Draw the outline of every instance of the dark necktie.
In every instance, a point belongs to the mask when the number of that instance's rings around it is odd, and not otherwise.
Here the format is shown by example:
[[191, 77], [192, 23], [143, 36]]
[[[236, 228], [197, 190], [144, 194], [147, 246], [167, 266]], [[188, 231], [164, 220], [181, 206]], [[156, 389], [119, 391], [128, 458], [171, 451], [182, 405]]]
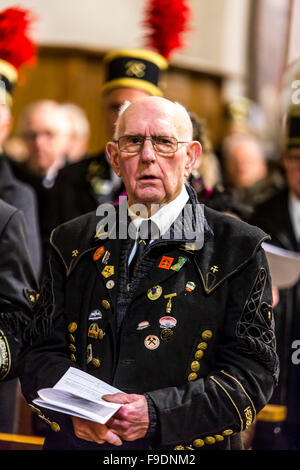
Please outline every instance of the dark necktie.
[[130, 264], [129, 269], [130, 280], [131, 279], [135, 267], [140, 261], [147, 246], [149, 245], [150, 241], [159, 237], [159, 230], [158, 226], [154, 222], [149, 219], [143, 220], [139, 228], [137, 240], [136, 251], [134, 256]]

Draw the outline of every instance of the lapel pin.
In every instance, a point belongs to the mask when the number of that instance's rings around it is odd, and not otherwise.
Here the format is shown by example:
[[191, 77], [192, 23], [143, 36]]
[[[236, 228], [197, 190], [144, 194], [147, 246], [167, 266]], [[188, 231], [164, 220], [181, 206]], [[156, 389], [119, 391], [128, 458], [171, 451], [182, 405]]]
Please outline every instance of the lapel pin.
[[114, 275], [114, 266], [108, 265], [102, 270], [101, 274], [106, 278], [110, 277], [110, 276]]
[[174, 258], [169, 257], [165, 256], [163, 256], [158, 266], [160, 268], [166, 269], [169, 270], [171, 266], [173, 261], [174, 261]]
[[215, 265], [210, 267], [210, 271], [214, 272], [212, 273], [218, 272], [219, 268], [219, 267]]
[[161, 296], [162, 292], [162, 287], [158, 285], [149, 289], [147, 293], [147, 297], [151, 300], [156, 300]]
[[187, 260], [187, 258], [185, 257], [181, 257], [181, 255], [178, 259], [177, 263], [175, 265], [171, 266], [171, 269], [175, 271], [179, 271], [184, 264]]
[[137, 330], [142, 330], [150, 326], [150, 323], [147, 321], [143, 321], [139, 323], [137, 327]]
[[168, 300], [166, 308], [166, 313], [171, 313], [172, 305], [172, 298], [175, 296], [177, 296], [177, 293], [174, 293], [170, 294], [164, 295], [164, 298]]
[[101, 257], [105, 250], [104, 246], [99, 247], [96, 251], [95, 251], [93, 255], [93, 259], [96, 261], [97, 260]]
[[94, 310], [90, 313], [90, 314], [88, 318], [90, 320], [97, 320], [102, 318], [102, 314], [100, 310], [96, 309]]
[[194, 290], [196, 286], [196, 284], [194, 282], [190, 281], [187, 282], [185, 287], [186, 291], [190, 292]]
[[158, 348], [160, 344], [160, 342], [159, 338], [155, 335], [149, 335], [145, 338], [144, 343], [145, 347], [150, 350], [153, 350]]

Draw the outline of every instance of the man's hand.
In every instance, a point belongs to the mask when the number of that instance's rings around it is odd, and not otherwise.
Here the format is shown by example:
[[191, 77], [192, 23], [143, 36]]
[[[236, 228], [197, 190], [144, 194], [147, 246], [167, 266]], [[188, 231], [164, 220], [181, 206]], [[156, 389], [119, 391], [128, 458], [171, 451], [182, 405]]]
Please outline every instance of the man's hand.
[[121, 407], [106, 424], [109, 429], [120, 436], [123, 440], [132, 441], [144, 437], [146, 434], [149, 426], [148, 405], [145, 396], [136, 394], [115, 393], [117, 394], [107, 395], [101, 397], [106, 401], [125, 405]]
[[95, 442], [99, 444], [104, 444], [102, 443], [107, 442], [113, 445], [120, 446], [122, 445], [122, 441], [113, 430], [111, 430], [105, 425], [88, 420], [76, 417], [72, 417], [73, 424], [75, 435], [79, 438], [89, 441]]

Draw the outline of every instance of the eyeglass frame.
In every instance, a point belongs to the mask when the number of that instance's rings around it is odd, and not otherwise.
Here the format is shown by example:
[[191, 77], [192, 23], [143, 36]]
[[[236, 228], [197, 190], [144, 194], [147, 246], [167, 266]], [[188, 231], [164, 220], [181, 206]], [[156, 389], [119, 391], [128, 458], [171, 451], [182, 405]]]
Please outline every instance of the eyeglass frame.
[[[117, 144], [120, 152], [123, 152], [133, 156], [134, 155], [136, 155], [142, 150], [146, 140], [151, 140], [152, 146], [156, 153], [166, 156], [175, 154], [178, 150], [178, 144], [188, 144], [194, 142], [192, 141], [180, 141], [175, 138], [176, 137], [168, 136], [145, 136], [138, 134], [127, 134], [129, 135], [124, 135], [112, 141]], [[120, 147], [119, 140], [123, 138], [124, 137], [140, 137], [144, 140], [143, 141], [138, 151], [133, 152], [129, 152], [125, 150], [121, 150]], [[154, 137], [159, 138], [167, 138], [176, 140], [177, 146], [176, 150], [175, 150], [171, 152], [162, 152], [156, 149], [156, 144], [153, 140]]]

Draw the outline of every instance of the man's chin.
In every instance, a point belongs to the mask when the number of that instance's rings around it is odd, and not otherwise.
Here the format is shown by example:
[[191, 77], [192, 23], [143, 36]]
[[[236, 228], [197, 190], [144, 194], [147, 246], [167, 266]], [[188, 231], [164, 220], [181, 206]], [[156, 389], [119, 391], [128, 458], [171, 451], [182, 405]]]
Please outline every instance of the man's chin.
[[148, 205], [151, 204], [161, 204], [165, 202], [166, 195], [158, 191], [153, 188], [148, 188], [141, 191], [137, 192], [135, 196], [136, 203]]

